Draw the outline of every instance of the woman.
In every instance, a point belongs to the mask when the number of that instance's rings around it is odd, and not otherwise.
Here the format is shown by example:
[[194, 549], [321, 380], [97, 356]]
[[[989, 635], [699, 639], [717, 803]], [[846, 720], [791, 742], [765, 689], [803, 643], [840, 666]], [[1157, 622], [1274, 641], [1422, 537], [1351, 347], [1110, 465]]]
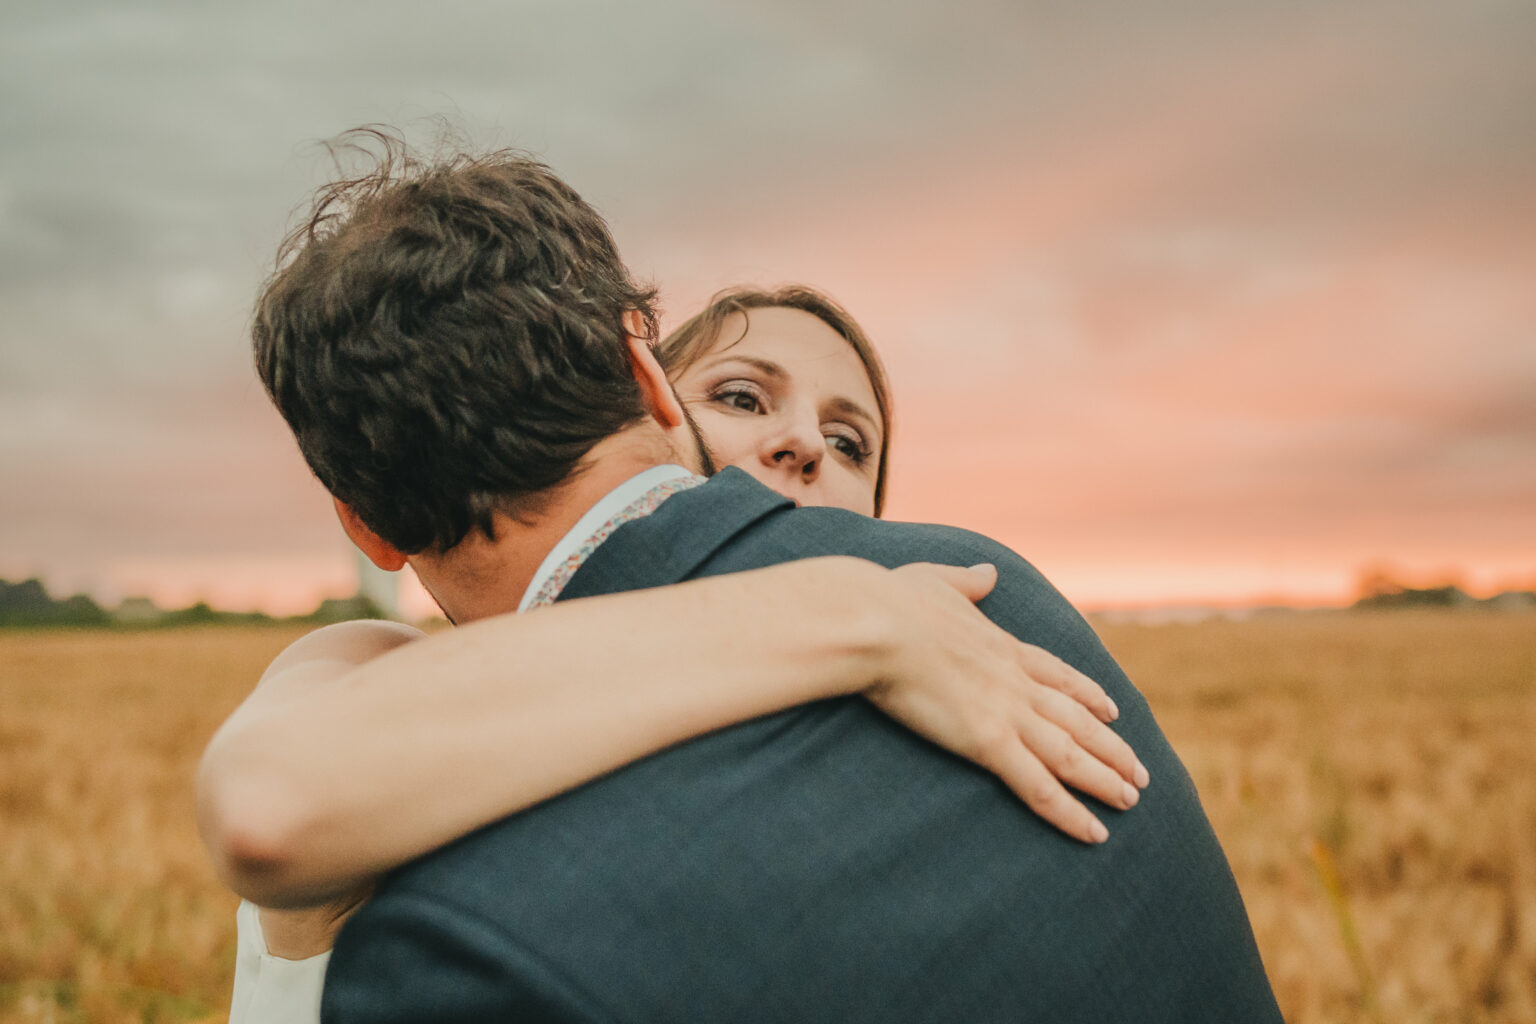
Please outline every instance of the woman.
[[[740, 288], [720, 293], [699, 313], [664, 338], [656, 353], [703, 434], [718, 465], [736, 465], [800, 504], [841, 507], [878, 517], [883, 512], [891, 429], [890, 392], [883, 365], [868, 338], [850, 315], [828, 297], [807, 287], [791, 286], [773, 292]], [[789, 367], [792, 363], [802, 402], [825, 392], [831, 404], [826, 410], [796, 407], [781, 400]], [[829, 380], [806, 379], [817, 370]]]
[[[1127, 746], [1102, 724], [1118, 714], [1099, 687], [1042, 650], [1017, 643], [969, 606], [992, 587], [989, 570], [916, 565], [892, 572], [852, 559], [829, 557], [630, 595], [567, 602], [520, 617], [502, 616], [431, 638], [395, 623], [347, 623], [303, 638], [276, 659], [253, 694], [210, 743], [199, 779], [200, 822], [216, 862], [235, 890], [266, 907], [300, 907], [295, 911], [240, 909], [241, 946], [232, 1023], [317, 1018], [324, 949], [379, 874], [467, 832], [691, 736], [811, 700], [860, 693], [916, 731], [995, 772], [1046, 819], [1084, 842], [1107, 838], [1103, 825], [1063, 789], [1057, 777], [1115, 807], [1131, 807], [1147, 775]], [[736, 465], [797, 502], [878, 514], [883, 502], [890, 419], [886, 379], [870, 343], [845, 311], [809, 288], [724, 293], [660, 344], [657, 353], [720, 465]], [[620, 644], [570, 646], [567, 638], [582, 635], [623, 636]]]

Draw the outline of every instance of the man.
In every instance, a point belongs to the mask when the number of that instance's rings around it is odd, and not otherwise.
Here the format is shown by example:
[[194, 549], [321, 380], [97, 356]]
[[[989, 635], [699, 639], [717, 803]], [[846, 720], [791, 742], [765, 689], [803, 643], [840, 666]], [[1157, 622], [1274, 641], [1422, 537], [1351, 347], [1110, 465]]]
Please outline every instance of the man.
[[889, 566], [916, 561], [998, 564], [999, 582], [981, 608], [1020, 639], [1048, 648], [1103, 684], [1121, 709], [1120, 728], [1157, 781], [1105, 845], [1085, 848], [1045, 826], [993, 779], [901, 730], [858, 701], [823, 702], [719, 732], [665, 752], [478, 832], [396, 873], [342, 933], [331, 961], [323, 1012], [327, 1021], [919, 1021], [1279, 1021], [1238, 894], [1190, 782], [1141, 700], [1079, 616], [1019, 557], [962, 530], [879, 522], [830, 509], [800, 509], [733, 470], [698, 485], [708, 458], [646, 343], [656, 333], [651, 294], [633, 285], [600, 218], [543, 166], [506, 154], [416, 165], [388, 145], [381, 171], [327, 190], [259, 302], [253, 329], [259, 372], [356, 543], [381, 566], [411, 565], [451, 620], [463, 623], [554, 595], [561, 599], [654, 586], [822, 554], [854, 555]]

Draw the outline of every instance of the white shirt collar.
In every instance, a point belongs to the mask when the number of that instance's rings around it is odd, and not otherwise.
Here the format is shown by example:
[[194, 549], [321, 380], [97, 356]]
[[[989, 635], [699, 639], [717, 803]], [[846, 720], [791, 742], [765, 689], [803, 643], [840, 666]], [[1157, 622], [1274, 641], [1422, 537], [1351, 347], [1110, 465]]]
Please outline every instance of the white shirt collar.
[[670, 463], [650, 468], [624, 481], [596, 502], [553, 547], [539, 566], [520, 600], [518, 612], [527, 610], [550, 575], [578, 548], [590, 538], [610, 519], [653, 488], [680, 478], [693, 478], [696, 474], [681, 466]]

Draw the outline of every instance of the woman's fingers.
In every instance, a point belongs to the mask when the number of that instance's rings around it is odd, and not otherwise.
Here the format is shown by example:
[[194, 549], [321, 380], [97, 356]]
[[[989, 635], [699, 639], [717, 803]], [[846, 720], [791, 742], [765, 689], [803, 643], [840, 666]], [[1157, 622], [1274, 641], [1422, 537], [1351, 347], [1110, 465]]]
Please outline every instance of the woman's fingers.
[[1095, 844], [1104, 842], [1108, 837], [1108, 829], [1084, 805], [1070, 794], [1046, 766], [1023, 743], [1013, 742], [1000, 748], [987, 765], [1035, 814], [1064, 833], [1082, 842]]
[[1091, 710], [1102, 722], [1118, 720], [1120, 710], [1100, 685], [1053, 654], [1035, 645], [1020, 644], [1020, 660], [1035, 680], [1065, 694]]
[[1128, 782], [1118, 771], [1066, 731], [1044, 717], [1027, 716], [1018, 726], [1020, 741], [1040, 763], [1065, 785], [1094, 797], [1110, 807], [1127, 810], [1139, 801], [1139, 790]]
[[866, 692], [871, 700], [909, 727], [996, 774], [1034, 813], [1072, 837], [1091, 843], [1107, 839], [1107, 828], [1069, 788], [1119, 810], [1134, 807], [1149, 778], [1131, 748], [1105, 724], [1119, 717], [1119, 710], [1101, 686], [1048, 651], [1018, 641], [991, 622], [973, 605], [996, 585], [996, 570], [989, 565], [965, 568], [917, 562], [895, 571], [914, 585], [899, 589], [905, 603], [898, 603], [909, 624], [900, 634], [905, 641], [891, 671]]
[[1149, 774], [1127, 743], [1104, 724], [1119, 718], [1119, 709], [1100, 685], [1056, 656], [1036, 646], [1023, 644], [1020, 657], [1033, 680], [1067, 699], [1062, 702], [1047, 702], [1046, 706], [1056, 709], [1051, 719], [1071, 734], [1076, 741], [1101, 761], [1113, 766], [1125, 780], [1140, 788], [1149, 784]]
[[979, 563], [964, 569], [964, 579], [955, 585], [957, 589], [973, 603], [978, 602], [988, 595], [995, 586], [998, 578], [996, 566], [990, 563]]
[[1033, 707], [1035, 714], [1059, 728], [1076, 746], [1099, 762], [1110, 767], [1121, 779], [1137, 788], [1143, 788], [1149, 784], [1149, 774], [1127, 742], [1073, 699], [1058, 692], [1043, 689], [1036, 692]]
[[973, 604], [989, 594], [997, 581], [996, 567], [990, 563], [982, 563], [969, 567], [952, 566], [938, 563], [919, 562], [900, 567], [894, 572], [912, 575], [927, 575], [938, 579], [958, 591]]

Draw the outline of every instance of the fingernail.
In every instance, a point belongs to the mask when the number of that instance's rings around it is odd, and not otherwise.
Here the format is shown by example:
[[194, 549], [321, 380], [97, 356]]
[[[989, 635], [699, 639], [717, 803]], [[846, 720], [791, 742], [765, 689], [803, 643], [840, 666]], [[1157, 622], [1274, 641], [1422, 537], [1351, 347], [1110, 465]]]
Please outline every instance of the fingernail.
[[1113, 699], [1106, 696], [1106, 701], [1109, 707], [1111, 721], [1117, 720], [1120, 716], [1120, 712], [1116, 704]]
[[1150, 778], [1148, 771], [1139, 761], [1132, 776], [1137, 787], [1144, 788], [1149, 784]]
[[1125, 808], [1133, 807], [1139, 800], [1139, 790], [1129, 784], [1123, 784], [1123, 797]]
[[989, 570], [995, 573], [996, 567], [994, 563], [984, 562], [970, 566], [971, 569], [978, 569]]
[[1090, 828], [1090, 837], [1094, 843], [1102, 843], [1106, 841], [1109, 833], [1106, 826], [1095, 818]]

